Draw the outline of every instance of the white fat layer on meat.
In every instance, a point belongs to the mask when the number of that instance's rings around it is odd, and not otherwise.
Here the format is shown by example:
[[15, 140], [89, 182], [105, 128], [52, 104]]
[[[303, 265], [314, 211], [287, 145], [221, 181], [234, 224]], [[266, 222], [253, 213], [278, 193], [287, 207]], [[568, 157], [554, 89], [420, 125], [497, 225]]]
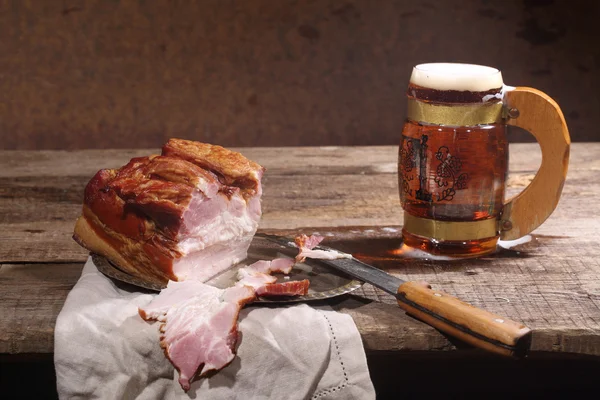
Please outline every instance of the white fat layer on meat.
[[239, 274], [238, 272], [238, 281], [235, 286], [239, 287], [243, 286], [247, 286], [253, 288], [255, 290], [268, 284], [274, 284], [278, 279], [274, 276], [263, 273], [257, 272], [250, 272], [246, 271]]
[[325, 250], [311, 249], [313, 250], [306, 249], [302, 249], [298, 256], [303, 257], [315, 259], [323, 259], [328, 260], [348, 258], [352, 258], [352, 254], [345, 253], [330, 249], [331, 250]]
[[[239, 287], [247, 286], [254, 289], [258, 295], [262, 295], [266, 294], [273, 295], [292, 295], [299, 293], [296, 287], [297, 281], [283, 282], [277, 284], [277, 278], [271, 273], [277, 273], [290, 274], [296, 260], [282, 257], [283, 258], [276, 258], [270, 261], [264, 260], [260, 260], [248, 266], [238, 269], [237, 274], [238, 281], [234, 286]], [[285, 278], [290, 279], [287, 276]]]
[[270, 268], [271, 272], [277, 272], [285, 274], [289, 274], [291, 271], [295, 263], [295, 259], [291, 259], [286, 257], [282, 258], [276, 258], [270, 262]]
[[266, 285], [278, 282], [277, 281], [277, 277], [269, 274], [276, 272], [287, 274], [291, 271], [294, 263], [294, 259], [278, 258], [270, 261], [264, 260], [260, 260], [248, 266], [241, 268], [237, 271], [237, 277], [238, 281], [235, 286], [248, 286], [258, 290]]
[[223, 243], [215, 244], [200, 251], [196, 251], [178, 259], [173, 262], [173, 271], [179, 280], [189, 279], [193, 279], [205, 282], [231, 266], [245, 259], [247, 255], [247, 251], [252, 240], [252, 236], [244, 237], [239, 240], [234, 240]]
[[[215, 243], [227, 242], [240, 237], [254, 235], [258, 227], [260, 216], [253, 213], [239, 194], [235, 194], [229, 201], [221, 195], [217, 196], [213, 199], [204, 199], [200, 196], [195, 196], [183, 216], [184, 222], [188, 226], [193, 225], [178, 244], [178, 249], [184, 256], [190, 253], [201, 250]], [[209, 205], [212, 218], [204, 219], [202, 215], [198, 215], [198, 209], [202, 209]], [[209, 204], [202, 204], [209, 201]]]
[[280, 273], [289, 274], [295, 263], [295, 259], [285, 258], [276, 258], [270, 261], [266, 260], [260, 260], [253, 263], [238, 270], [238, 276], [241, 279], [242, 274], [263, 273], [267, 274], [276, 273]]
[[183, 237], [176, 246], [182, 256], [173, 261], [173, 271], [179, 280], [191, 278], [202, 281], [206, 281], [233, 265], [246, 258], [248, 248], [257, 229], [260, 218], [260, 203], [258, 199], [246, 203], [240, 193], [236, 192], [229, 198], [222, 194], [218, 194], [210, 199], [198, 192], [194, 195], [190, 204], [183, 216], [184, 222], [179, 235]]
[[258, 273], [262, 273], [269, 274], [271, 271], [271, 261], [263, 260], [259, 260], [247, 266], [241, 268], [237, 271], [237, 275], [238, 279], [242, 279], [253, 274]]
[[173, 306], [183, 302], [195, 296], [202, 287], [202, 283], [198, 281], [191, 281], [183, 282], [169, 281], [166, 288], [161, 291], [159, 295], [154, 298], [148, 305], [140, 309], [145, 315], [145, 319], [147, 320], [160, 318]]

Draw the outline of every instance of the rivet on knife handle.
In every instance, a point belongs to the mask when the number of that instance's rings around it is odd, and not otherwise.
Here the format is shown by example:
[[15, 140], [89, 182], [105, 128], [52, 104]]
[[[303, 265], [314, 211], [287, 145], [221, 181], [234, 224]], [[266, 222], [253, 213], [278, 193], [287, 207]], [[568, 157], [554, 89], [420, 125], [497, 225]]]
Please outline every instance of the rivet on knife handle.
[[404, 282], [398, 289], [397, 297], [399, 306], [409, 314], [431, 325], [439, 330], [477, 347], [507, 356], [522, 357], [526, 355], [531, 345], [531, 330], [522, 324], [475, 307], [443, 292], [431, 289], [428, 284], [420, 282]]

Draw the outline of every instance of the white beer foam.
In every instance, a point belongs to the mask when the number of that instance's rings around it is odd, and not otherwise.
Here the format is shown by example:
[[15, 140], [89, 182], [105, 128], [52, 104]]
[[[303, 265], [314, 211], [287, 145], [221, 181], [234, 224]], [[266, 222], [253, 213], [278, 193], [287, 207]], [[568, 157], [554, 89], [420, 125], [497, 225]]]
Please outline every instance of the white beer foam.
[[472, 64], [450, 63], [428, 63], [418, 65], [414, 67], [411, 75], [410, 82], [416, 85], [432, 89], [441, 90], [452, 90], [480, 92], [503, 87], [503, 82], [501, 72], [495, 68]]

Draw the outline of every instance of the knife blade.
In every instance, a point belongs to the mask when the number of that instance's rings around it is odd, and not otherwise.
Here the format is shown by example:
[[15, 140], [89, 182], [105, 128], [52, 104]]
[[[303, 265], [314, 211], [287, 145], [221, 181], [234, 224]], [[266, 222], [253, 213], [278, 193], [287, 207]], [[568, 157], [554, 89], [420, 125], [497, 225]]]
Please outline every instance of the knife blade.
[[[392, 295], [396, 298], [399, 306], [409, 314], [448, 334], [472, 345], [501, 355], [519, 358], [526, 356], [530, 349], [532, 333], [530, 329], [523, 324], [478, 308], [441, 291], [432, 289], [430, 285], [425, 282], [405, 281], [381, 270], [352, 257], [329, 260], [321, 259], [319, 261], [364, 282], [371, 284]], [[287, 239], [271, 235], [259, 235], [287, 247], [296, 247], [294, 242]], [[338, 251], [325, 246], [319, 245], [315, 249], [330, 251]]]

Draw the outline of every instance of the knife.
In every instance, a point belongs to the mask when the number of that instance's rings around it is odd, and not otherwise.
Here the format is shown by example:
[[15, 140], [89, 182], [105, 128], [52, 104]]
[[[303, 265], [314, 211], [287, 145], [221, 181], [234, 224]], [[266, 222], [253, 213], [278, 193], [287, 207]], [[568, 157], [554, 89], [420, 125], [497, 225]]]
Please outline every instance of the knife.
[[[478, 308], [473, 306], [439, 290], [435, 290], [426, 282], [405, 281], [352, 257], [329, 260], [320, 259], [318, 260], [357, 279], [370, 284], [394, 296], [397, 300], [399, 306], [409, 314], [421, 320], [443, 332], [459, 339], [476, 347], [502, 355], [517, 358], [521, 358], [527, 355], [531, 345], [531, 330], [522, 324]], [[284, 238], [267, 234], [261, 236], [287, 247], [295, 246], [294, 242]], [[338, 251], [325, 246], [318, 246], [314, 249]]]

